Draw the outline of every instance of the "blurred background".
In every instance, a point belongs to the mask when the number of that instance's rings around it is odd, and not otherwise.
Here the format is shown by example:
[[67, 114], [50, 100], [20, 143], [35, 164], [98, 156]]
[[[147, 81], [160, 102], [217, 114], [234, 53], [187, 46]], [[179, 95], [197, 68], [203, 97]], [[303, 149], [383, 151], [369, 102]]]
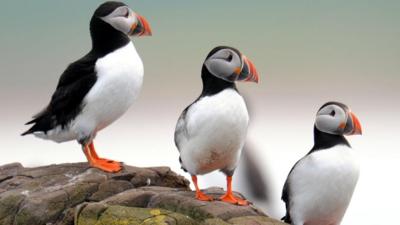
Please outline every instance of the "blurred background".
[[[165, 165], [182, 174], [173, 140], [175, 125], [181, 111], [201, 93], [200, 71], [204, 58], [211, 49], [218, 45], [229, 45], [237, 48], [254, 62], [261, 76], [261, 84], [239, 83], [238, 88], [247, 100], [251, 115], [251, 121], [247, 146], [255, 164], [259, 166], [262, 178], [266, 183], [267, 202], [258, 200], [259, 204], [271, 216], [278, 218], [284, 216], [284, 204], [280, 200], [281, 189], [293, 164], [310, 150], [313, 144], [313, 124], [316, 111], [325, 101], [336, 100], [348, 104], [358, 116], [363, 126], [364, 135], [348, 138], [361, 160], [361, 176], [350, 206], [342, 224], [347, 225], [361, 224], [372, 225], [391, 223], [398, 210], [400, 184], [398, 172], [400, 171], [399, 121], [400, 49], [400, 0], [375, 1], [364, 0], [312, 1], [231, 1], [227, 0], [179, 1], [124, 1], [136, 11], [147, 18], [153, 30], [153, 37], [133, 39], [133, 41], [145, 65], [145, 76], [143, 90], [137, 102], [124, 116], [97, 136], [96, 143], [99, 153], [104, 156], [137, 166], [154, 166]], [[27, 127], [22, 125], [48, 103], [60, 75], [68, 64], [82, 56], [90, 50], [89, 21], [93, 12], [102, 1], [24, 1], [2, 1], [0, 11], [0, 164], [21, 162], [26, 166], [37, 166], [55, 163], [76, 162], [86, 160], [76, 142], [60, 144], [20, 135]], [[236, 189], [250, 196], [245, 170], [245, 165], [241, 164], [234, 178]], [[225, 186], [225, 179], [222, 174], [215, 173], [199, 178], [202, 189], [209, 186]]]

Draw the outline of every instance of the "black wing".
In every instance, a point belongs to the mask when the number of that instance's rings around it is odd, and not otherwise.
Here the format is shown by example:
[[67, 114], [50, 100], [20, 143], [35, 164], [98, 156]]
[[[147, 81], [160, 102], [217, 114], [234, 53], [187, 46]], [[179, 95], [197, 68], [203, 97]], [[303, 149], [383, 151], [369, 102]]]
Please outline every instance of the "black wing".
[[25, 124], [34, 124], [31, 128], [22, 134], [23, 135], [29, 134], [38, 131], [46, 132], [59, 125], [63, 127], [76, 117], [82, 108], [82, 101], [83, 99], [97, 80], [95, 69], [95, 63], [97, 58], [93, 57], [89, 54], [81, 59], [69, 65], [60, 78], [56, 89], [52, 96], [50, 103], [43, 111], [33, 117], [34, 119]]

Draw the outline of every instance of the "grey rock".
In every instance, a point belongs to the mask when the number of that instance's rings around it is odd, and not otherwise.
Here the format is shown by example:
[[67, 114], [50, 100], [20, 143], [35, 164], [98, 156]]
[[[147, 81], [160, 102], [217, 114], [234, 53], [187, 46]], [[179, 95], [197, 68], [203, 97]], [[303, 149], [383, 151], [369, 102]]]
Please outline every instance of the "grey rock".
[[[104, 224], [111, 225], [134, 224], [180, 224], [184, 225], [217, 224], [282, 224], [270, 218], [254, 206], [237, 206], [218, 201], [208, 202], [197, 201], [194, 197], [194, 192], [190, 190], [188, 181], [183, 177], [178, 175], [167, 167], [160, 167], [142, 168], [130, 166], [125, 166], [121, 172], [112, 174], [88, 167], [87, 163], [77, 163], [54, 165], [32, 168], [25, 168], [19, 163], [8, 164], [0, 167], [0, 225], [95, 225]], [[225, 192], [220, 188], [209, 188], [204, 191], [216, 199]]]

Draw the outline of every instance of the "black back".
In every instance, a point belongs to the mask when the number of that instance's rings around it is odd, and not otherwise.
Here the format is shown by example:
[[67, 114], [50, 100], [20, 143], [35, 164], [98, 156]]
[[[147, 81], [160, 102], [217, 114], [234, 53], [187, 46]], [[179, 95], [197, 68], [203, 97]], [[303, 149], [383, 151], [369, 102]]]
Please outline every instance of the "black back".
[[[319, 131], [314, 125], [314, 144], [313, 148], [309, 151], [305, 157], [317, 151], [326, 150], [338, 145], [344, 145], [350, 147], [351, 147], [349, 143], [343, 135], [336, 135], [330, 134], [323, 132]], [[293, 170], [296, 166], [304, 157], [303, 158], [296, 162], [296, 163], [292, 168], [287, 178], [283, 188], [282, 195], [281, 199], [285, 202], [286, 208], [286, 214], [282, 219], [283, 221], [287, 223], [291, 223], [290, 210], [290, 188], [289, 177]], [[331, 103], [328, 103], [321, 107], [322, 108]]]
[[86, 95], [94, 85], [97, 79], [95, 68], [95, 64], [97, 60], [119, 48], [126, 45], [130, 40], [125, 34], [115, 29], [110, 25], [102, 20], [100, 17], [106, 16], [118, 7], [125, 5], [119, 2], [106, 2], [99, 6], [92, 17], [90, 23], [90, 32], [92, 40], [92, 48], [89, 53], [80, 59], [70, 64], [60, 77], [56, 90], [53, 94], [50, 102], [46, 108], [26, 124], [34, 124], [31, 128], [21, 135], [29, 134], [38, 131], [46, 132], [60, 125], [64, 127], [80, 113], [84, 105], [82, 101]]

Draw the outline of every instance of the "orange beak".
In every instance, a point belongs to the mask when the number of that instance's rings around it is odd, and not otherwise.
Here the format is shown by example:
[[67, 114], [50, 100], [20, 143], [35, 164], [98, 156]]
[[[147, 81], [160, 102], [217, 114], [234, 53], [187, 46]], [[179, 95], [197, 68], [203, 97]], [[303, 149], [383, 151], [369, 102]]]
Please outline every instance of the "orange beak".
[[138, 14], [136, 14], [136, 15], [138, 22], [138, 23], [133, 24], [129, 33], [133, 36], [151, 36], [152, 34], [152, 32], [149, 24], [147, 20], [142, 16]]
[[350, 115], [352, 119], [354, 128], [353, 127], [353, 131], [349, 134], [352, 135], [357, 135], [357, 134], [361, 135], [362, 133], [362, 129], [361, 124], [359, 120], [353, 112], [350, 112]]
[[141, 34], [138, 35], [140, 36], [150, 36], [152, 35], [152, 31], [148, 22], [145, 18], [139, 15], [137, 15], [139, 21], [142, 25], [143, 26], [143, 30]]
[[[244, 64], [242, 69], [240, 72], [238, 81], [239, 80], [254, 82], [258, 83], [259, 81], [259, 75], [255, 67], [255, 66], [246, 56], [242, 55], [243, 60]], [[237, 72], [239, 72], [238, 70]]]

